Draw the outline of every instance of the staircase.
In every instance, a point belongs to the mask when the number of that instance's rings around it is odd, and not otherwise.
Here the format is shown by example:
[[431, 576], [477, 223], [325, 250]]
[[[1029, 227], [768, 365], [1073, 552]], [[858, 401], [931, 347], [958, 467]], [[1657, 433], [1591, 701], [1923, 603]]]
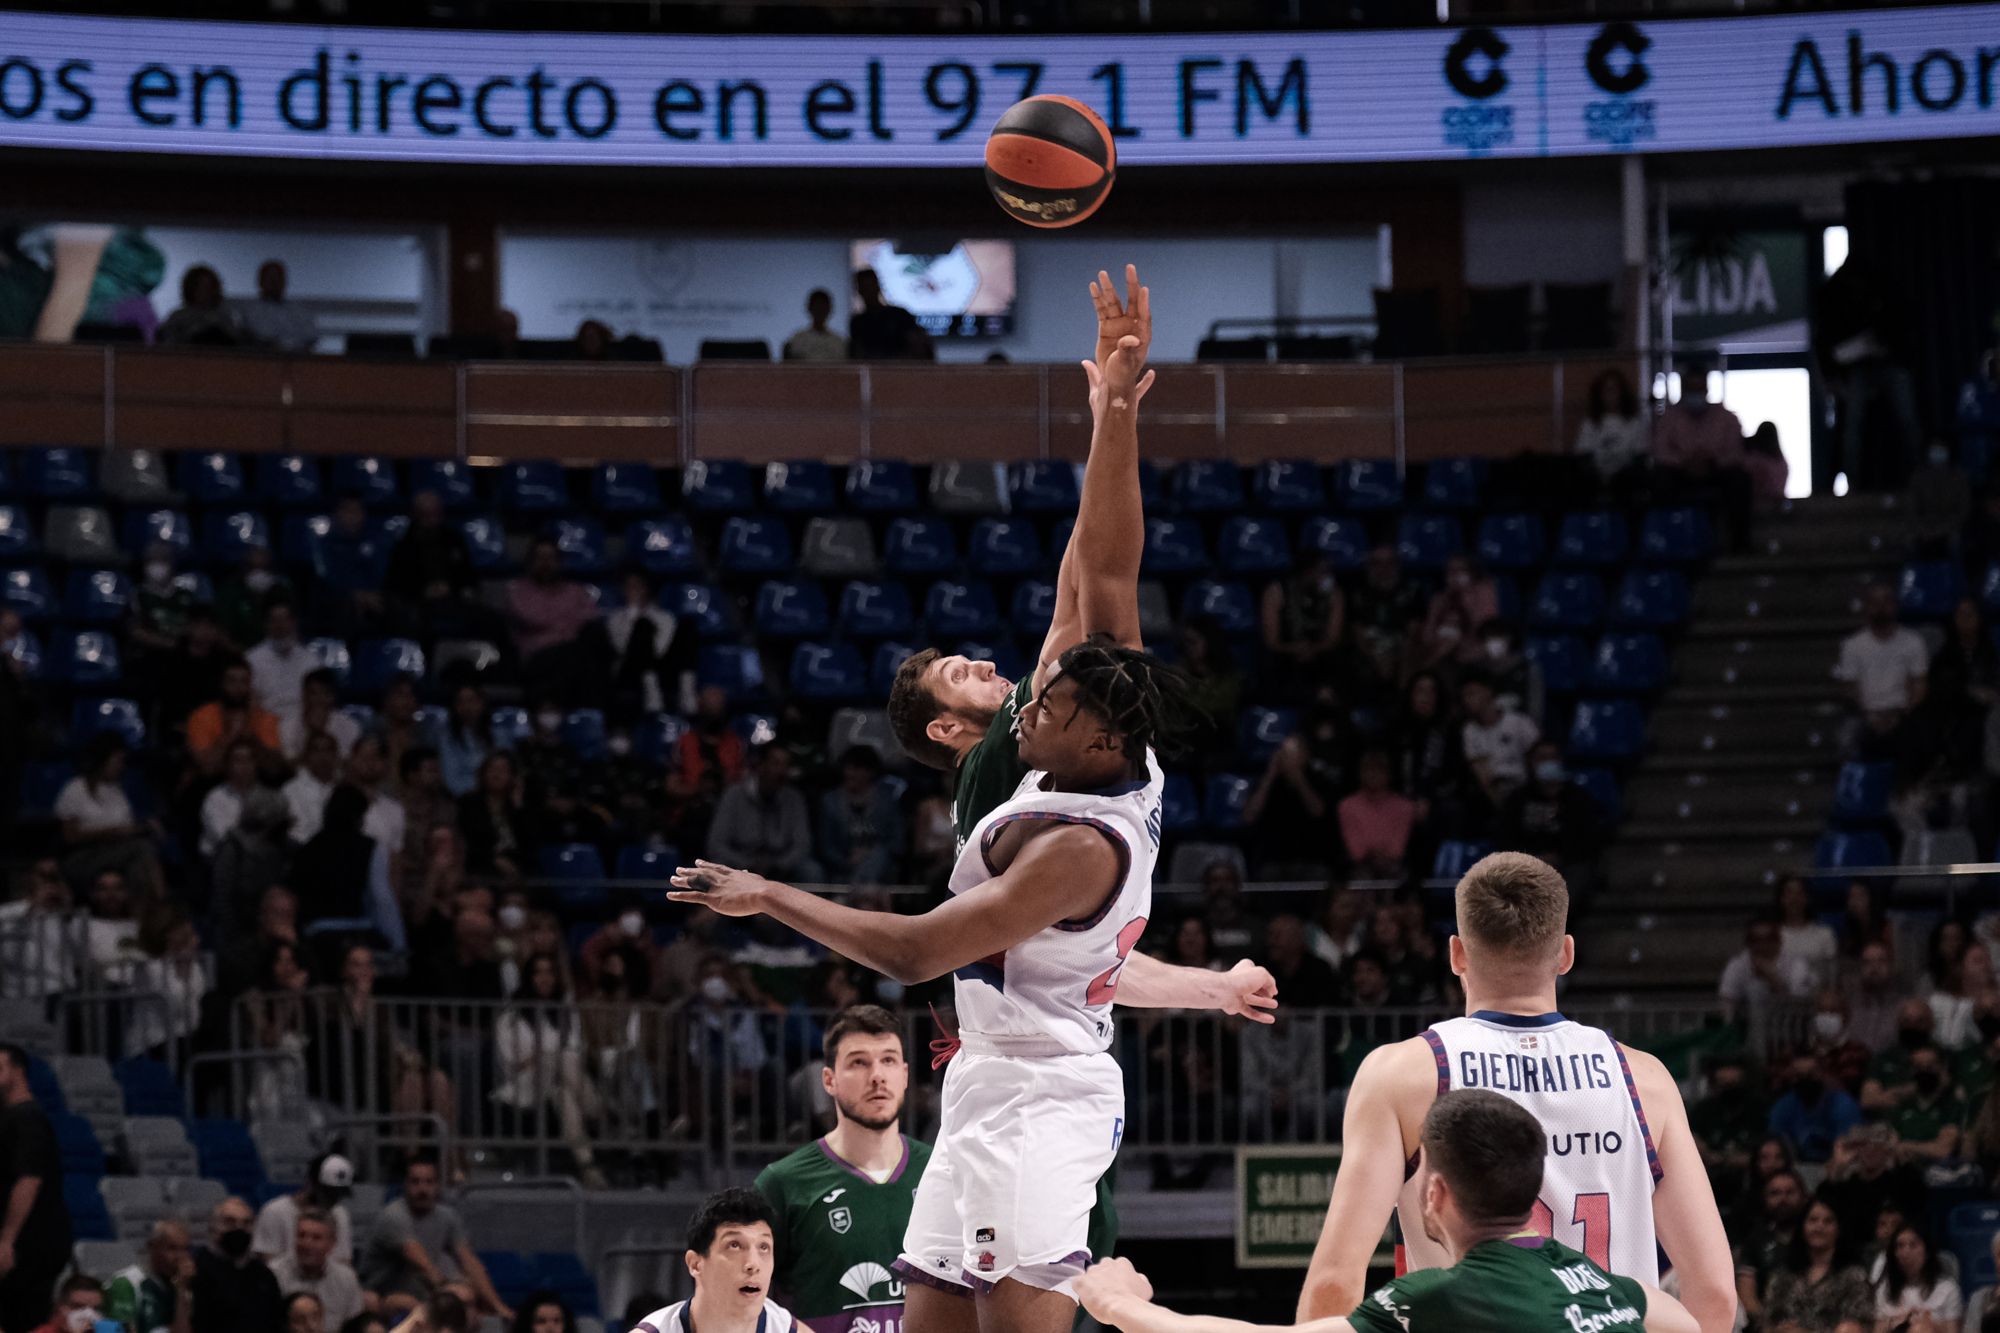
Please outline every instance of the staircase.
[[1579, 958], [1570, 992], [1644, 1003], [1711, 997], [1724, 962], [1740, 948], [1745, 919], [1770, 903], [1772, 884], [1785, 873], [1807, 869], [1834, 793], [1845, 695], [1830, 675], [1841, 640], [1856, 627], [1860, 594], [1870, 580], [1895, 574], [1907, 541], [1892, 498], [1828, 498], [1792, 502], [1787, 512], [1760, 519], [1749, 555], [1720, 557], [1694, 589], [1694, 619], [1675, 652], [1670, 686], [1653, 709], [1647, 754], [1625, 787], [1625, 821], [1605, 859], [1605, 887], [1575, 927]]

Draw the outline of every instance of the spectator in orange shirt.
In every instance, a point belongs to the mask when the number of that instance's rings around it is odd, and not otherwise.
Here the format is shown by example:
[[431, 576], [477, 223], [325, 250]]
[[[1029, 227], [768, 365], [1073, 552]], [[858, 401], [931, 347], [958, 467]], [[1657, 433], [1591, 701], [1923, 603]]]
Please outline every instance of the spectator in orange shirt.
[[260, 769], [276, 761], [281, 753], [278, 717], [257, 707], [252, 697], [252, 672], [242, 657], [233, 657], [223, 666], [220, 698], [196, 709], [188, 718], [187, 735], [188, 748], [198, 770], [211, 777], [221, 774], [226, 750], [231, 742], [244, 738], [259, 747], [258, 761]]
[[729, 723], [727, 693], [718, 686], [705, 686], [699, 691], [693, 725], [679, 740], [667, 787], [675, 807], [670, 820], [678, 845], [687, 856], [692, 848], [701, 847], [722, 791], [742, 780], [746, 771], [746, 745]]
[[1340, 801], [1337, 808], [1342, 839], [1356, 877], [1402, 878], [1410, 836], [1420, 814], [1418, 803], [1391, 789], [1391, 764], [1385, 751], [1370, 750], [1359, 761], [1359, 790]]

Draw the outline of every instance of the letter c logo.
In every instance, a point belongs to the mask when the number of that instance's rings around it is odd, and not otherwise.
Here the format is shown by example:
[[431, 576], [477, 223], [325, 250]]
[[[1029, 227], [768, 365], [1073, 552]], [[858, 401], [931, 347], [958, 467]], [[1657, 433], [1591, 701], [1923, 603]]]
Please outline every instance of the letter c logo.
[[1504, 91], [1509, 80], [1501, 62], [1511, 47], [1493, 28], [1481, 26], [1466, 29], [1447, 51], [1445, 59], [1445, 77], [1452, 88], [1463, 96], [1477, 101], [1490, 98]]
[[[1641, 58], [1652, 42], [1634, 25], [1624, 20], [1605, 24], [1586, 52], [1586, 68], [1594, 84], [1604, 92], [1616, 95], [1629, 94], [1642, 88], [1650, 79], [1650, 72]], [[1620, 51], [1626, 53], [1620, 69], [1614, 61], [1613, 53]]]

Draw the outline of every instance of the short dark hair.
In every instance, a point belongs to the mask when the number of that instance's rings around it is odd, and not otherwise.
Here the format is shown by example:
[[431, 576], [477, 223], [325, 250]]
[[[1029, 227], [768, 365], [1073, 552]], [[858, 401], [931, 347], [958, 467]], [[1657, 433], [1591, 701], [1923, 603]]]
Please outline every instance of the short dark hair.
[[411, 747], [404, 751], [399, 764], [399, 774], [404, 780], [410, 779], [425, 762], [439, 759], [439, 752], [430, 746], [418, 745]]
[[764, 1196], [753, 1187], [731, 1187], [710, 1196], [696, 1210], [690, 1221], [687, 1236], [687, 1249], [706, 1256], [721, 1228], [732, 1225], [743, 1226], [761, 1222], [775, 1230], [773, 1209]]
[[842, 1041], [851, 1035], [896, 1036], [900, 1041], [902, 1034], [901, 1026], [893, 1015], [879, 1005], [858, 1004], [847, 1007], [836, 1014], [825, 1030], [823, 1040], [823, 1064], [830, 1069], [834, 1064]]
[[1467, 871], [1455, 889], [1456, 915], [1460, 933], [1476, 946], [1517, 961], [1541, 961], [1558, 953], [1567, 923], [1569, 896], [1563, 876], [1549, 864], [1524, 853], [1502, 852], [1487, 855]]
[[1547, 1144], [1545, 1132], [1533, 1114], [1499, 1094], [1484, 1090], [1461, 1089], [1439, 1096], [1424, 1118], [1420, 1143], [1426, 1163], [1443, 1178], [1468, 1220], [1479, 1223], [1511, 1222], [1527, 1218], [1541, 1188]]
[[1198, 724], [1186, 677], [1150, 653], [1116, 643], [1110, 636], [1099, 634], [1064, 651], [1057, 661], [1057, 672], [1048, 683], [1060, 678], [1074, 682], [1080, 701], [1119, 739], [1128, 762], [1142, 764], [1148, 749], [1168, 754], [1185, 747], [1186, 739]]
[[64, 1280], [58, 1291], [59, 1299], [66, 1299], [72, 1295], [80, 1293], [90, 1293], [103, 1294], [103, 1286], [99, 1279], [85, 1273], [74, 1273]]
[[470, 1327], [471, 1320], [464, 1301], [455, 1293], [447, 1289], [441, 1289], [434, 1292], [424, 1303], [425, 1321], [427, 1328], [435, 1333], [465, 1333]]
[[419, 1167], [426, 1167], [441, 1174], [440, 1158], [433, 1150], [421, 1149], [411, 1155], [404, 1165], [404, 1174], [406, 1178], [410, 1171]]
[[17, 1068], [25, 1073], [29, 1068], [31, 1057], [26, 1048], [13, 1041], [0, 1041], [0, 1056], [4, 1056]]
[[536, 1315], [543, 1306], [553, 1305], [561, 1312], [564, 1333], [576, 1333], [577, 1327], [576, 1315], [556, 1291], [548, 1288], [539, 1288], [530, 1292], [515, 1305], [516, 1315], [511, 1327], [513, 1333], [532, 1333]]
[[949, 772], [955, 767], [955, 755], [951, 748], [929, 736], [927, 727], [947, 710], [927, 681], [928, 669], [942, 657], [937, 649], [927, 648], [911, 655], [897, 668], [886, 705], [887, 716], [896, 739], [911, 758], [933, 769]]

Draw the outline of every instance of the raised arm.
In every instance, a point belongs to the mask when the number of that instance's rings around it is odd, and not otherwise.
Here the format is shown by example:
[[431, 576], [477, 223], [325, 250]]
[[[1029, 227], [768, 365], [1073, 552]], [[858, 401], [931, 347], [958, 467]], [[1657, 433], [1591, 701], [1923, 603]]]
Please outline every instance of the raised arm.
[[1328, 1318], [1292, 1326], [1258, 1325], [1226, 1317], [1181, 1315], [1153, 1304], [1151, 1283], [1124, 1258], [1112, 1258], [1092, 1266], [1074, 1285], [1074, 1293], [1087, 1312], [1100, 1323], [1131, 1333], [1351, 1333], [1353, 1326], [1346, 1318]]
[[1268, 1025], [1276, 1021], [1270, 1011], [1278, 1007], [1276, 982], [1268, 970], [1246, 959], [1227, 972], [1169, 964], [1137, 950], [1128, 957], [1117, 984], [1114, 1002], [1122, 1007], [1215, 1010]]
[[1089, 915], [1118, 884], [1119, 864], [1111, 844], [1098, 832], [1083, 825], [1061, 825], [1026, 840], [1004, 873], [917, 916], [855, 909], [746, 872], [703, 861], [676, 871], [670, 901], [702, 904], [726, 916], [767, 915], [840, 954], [908, 985], [927, 981], [1003, 951], [1059, 921]]
[[1626, 1048], [1627, 1057], [1658, 1155], [1662, 1173], [1653, 1193], [1656, 1234], [1681, 1282], [1680, 1302], [1705, 1333], [1727, 1333], [1734, 1327], [1737, 1299], [1734, 1263], [1709, 1182], [1676, 1084], [1662, 1062], [1645, 1052]]

